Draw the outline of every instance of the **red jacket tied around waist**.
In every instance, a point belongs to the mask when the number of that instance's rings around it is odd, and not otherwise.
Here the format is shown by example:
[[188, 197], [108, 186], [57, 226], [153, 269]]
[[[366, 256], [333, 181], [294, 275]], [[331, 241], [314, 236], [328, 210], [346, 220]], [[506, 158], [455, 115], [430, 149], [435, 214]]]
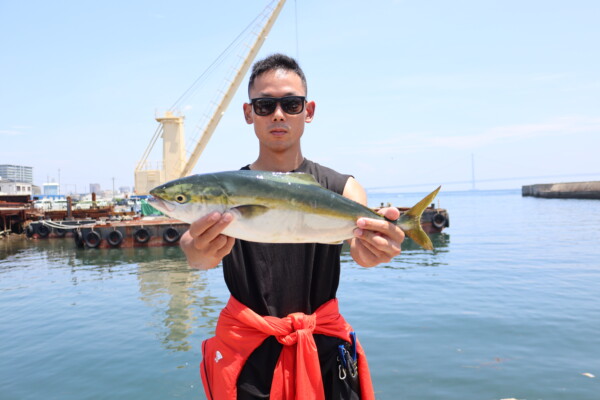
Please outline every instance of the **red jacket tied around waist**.
[[[236, 383], [241, 370], [251, 353], [269, 336], [275, 336], [278, 341], [284, 345], [275, 369], [271, 389], [271, 399], [324, 399], [324, 394], [318, 355], [313, 333], [336, 337], [349, 342], [352, 329], [339, 312], [337, 299], [333, 299], [322, 305], [312, 314], [294, 313], [282, 318], [267, 316], [260, 316], [231, 296], [228, 303], [219, 316], [216, 331], [216, 336], [203, 342], [203, 359], [200, 367], [202, 379], [207, 397], [212, 400], [235, 400], [237, 396]], [[373, 389], [366, 359], [362, 347], [357, 343], [359, 377], [361, 390], [361, 400], [374, 399]]]

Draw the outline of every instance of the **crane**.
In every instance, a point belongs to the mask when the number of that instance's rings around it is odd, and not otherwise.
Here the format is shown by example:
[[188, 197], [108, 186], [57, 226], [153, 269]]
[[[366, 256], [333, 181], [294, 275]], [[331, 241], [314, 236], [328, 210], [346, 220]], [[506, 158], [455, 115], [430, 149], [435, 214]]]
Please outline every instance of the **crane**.
[[[156, 118], [159, 124], [150, 142], [135, 169], [135, 194], [140, 195], [148, 194], [151, 189], [165, 182], [189, 175], [194, 167], [209, 141], [253, 61], [264, 42], [285, 3], [285, 0], [279, 0], [271, 3], [264, 11], [265, 19], [261, 29], [240, 65], [237, 69], [227, 88], [223, 93], [214, 112], [204, 127], [198, 139], [194, 145], [190, 156], [186, 160], [184, 128], [184, 115], [176, 115], [172, 110], [166, 112], [164, 116]], [[159, 137], [163, 138], [163, 154], [162, 161], [155, 164], [154, 169], [148, 158]]]

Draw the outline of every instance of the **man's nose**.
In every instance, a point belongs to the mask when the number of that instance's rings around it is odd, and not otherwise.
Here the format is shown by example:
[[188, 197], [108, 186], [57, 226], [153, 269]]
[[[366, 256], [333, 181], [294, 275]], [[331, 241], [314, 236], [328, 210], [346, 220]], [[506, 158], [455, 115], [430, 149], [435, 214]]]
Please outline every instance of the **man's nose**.
[[276, 107], [273, 113], [273, 120], [276, 121], [281, 121], [285, 120], [285, 114], [281, 107], [281, 104], [278, 102], [276, 105]]

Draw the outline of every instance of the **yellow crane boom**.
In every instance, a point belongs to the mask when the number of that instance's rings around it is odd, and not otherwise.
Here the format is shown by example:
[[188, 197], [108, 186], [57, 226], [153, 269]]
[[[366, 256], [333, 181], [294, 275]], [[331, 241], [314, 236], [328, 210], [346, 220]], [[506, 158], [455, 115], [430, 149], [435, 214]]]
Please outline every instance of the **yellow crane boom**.
[[[183, 119], [183, 115], [176, 115], [171, 111], [167, 111], [164, 116], [155, 118], [160, 124], [142, 157], [135, 169], [135, 192], [139, 195], [148, 194], [150, 189], [167, 181], [189, 175], [203, 152], [222, 117], [266, 38], [285, 3], [284, 0], [273, 0], [261, 14], [263, 21], [267, 17], [243, 61], [234, 76], [219, 102], [214, 112], [202, 131], [197, 141], [189, 158], [186, 157], [184, 144], [185, 140]], [[155, 168], [149, 168], [150, 164], [147, 159], [159, 137], [162, 137], [163, 144], [162, 161], [155, 164]], [[277, 5], [272, 6], [277, 1]]]
[[189, 175], [196, 164], [231, 101], [258, 52], [261, 47], [285, 3], [285, 0], [280, 0], [273, 10], [267, 21], [257, 36], [246, 57], [224, 94], [213, 115], [206, 125], [192, 153], [186, 163], [181, 173], [180, 178]]

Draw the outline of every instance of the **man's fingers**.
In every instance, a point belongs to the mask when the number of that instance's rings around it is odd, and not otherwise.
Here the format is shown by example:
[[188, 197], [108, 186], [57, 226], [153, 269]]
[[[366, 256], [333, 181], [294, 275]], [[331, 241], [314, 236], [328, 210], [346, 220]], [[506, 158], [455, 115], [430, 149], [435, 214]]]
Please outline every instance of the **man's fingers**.
[[233, 219], [233, 215], [229, 213], [220, 214], [215, 212], [208, 215], [194, 222], [189, 229], [190, 235], [196, 239], [200, 239], [196, 243], [202, 247], [201, 242], [205, 243], [210, 242], [219, 236], [222, 232]]
[[383, 262], [389, 262], [393, 257], [385, 253], [383, 253], [378, 249], [367, 241], [365, 240], [357, 240], [356, 246], [361, 259], [370, 265], [375, 265], [379, 264]]
[[400, 211], [397, 208], [393, 207], [388, 207], [380, 209], [378, 213], [388, 219], [394, 221], [398, 219], [400, 215]]
[[222, 249], [227, 246], [228, 240], [228, 236], [226, 236], [221, 234], [219, 235], [209, 242], [207, 242], [207, 247], [214, 251], [216, 253], [220, 251]]
[[361, 247], [368, 253], [373, 257], [375, 257], [375, 254], [379, 252], [379, 251], [376, 247], [371, 244], [366, 240], [360, 240], [359, 238], [358, 243], [358, 245]]
[[212, 226], [221, 218], [221, 214], [217, 212], [213, 212], [193, 222], [190, 226], [188, 230], [191, 236], [195, 238], [196, 237], [203, 234], [206, 230]]
[[389, 236], [393, 236], [399, 228], [398, 228], [393, 224], [387, 221], [368, 218], [358, 218], [357, 225], [360, 229], [365, 230], [380, 232], [384, 234]]
[[235, 238], [223, 235], [220, 236], [226, 239], [225, 240], [223, 246], [219, 248], [216, 254], [217, 257], [222, 259], [224, 257], [230, 253], [235, 243]]
[[390, 239], [390, 238], [381, 234], [377, 232], [365, 230], [359, 230], [359, 236], [357, 236], [362, 243], [372, 252], [376, 254], [382, 253], [390, 257], [393, 257], [399, 254], [401, 250], [400, 243]]

